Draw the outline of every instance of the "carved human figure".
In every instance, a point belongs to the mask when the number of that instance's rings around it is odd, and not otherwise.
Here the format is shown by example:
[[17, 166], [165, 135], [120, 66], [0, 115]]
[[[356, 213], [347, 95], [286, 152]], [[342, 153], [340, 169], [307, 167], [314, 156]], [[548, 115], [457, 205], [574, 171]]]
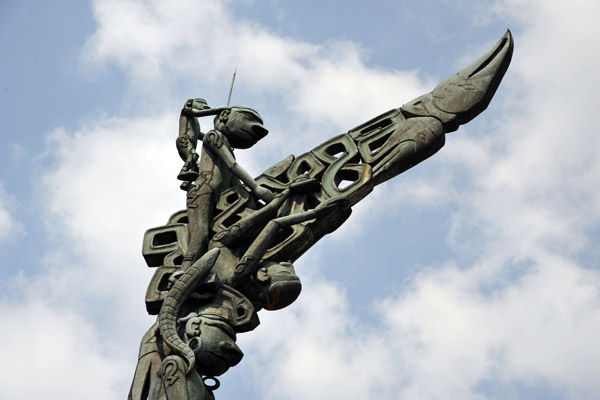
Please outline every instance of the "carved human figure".
[[[239, 184], [239, 180], [246, 184], [257, 197], [267, 203], [273, 200], [274, 194], [268, 189], [260, 186], [236, 161], [233, 150], [249, 148], [265, 137], [268, 133], [259, 114], [250, 108], [239, 106], [210, 109], [203, 99], [190, 99], [185, 104], [180, 115], [180, 132], [176, 143], [180, 155], [185, 162], [178, 178], [185, 181], [181, 188], [187, 190], [186, 204], [190, 230], [190, 239], [188, 245], [188, 250], [184, 256], [182, 266], [185, 270], [206, 251], [209, 238], [209, 229], [215, 202], [224, 190]], [[214, 129], [205, 134], [201, 133], [195, 117], [215, 114]], [[197, 139], [202, 139], [203, 144], [199, 156], [196, 151]]]

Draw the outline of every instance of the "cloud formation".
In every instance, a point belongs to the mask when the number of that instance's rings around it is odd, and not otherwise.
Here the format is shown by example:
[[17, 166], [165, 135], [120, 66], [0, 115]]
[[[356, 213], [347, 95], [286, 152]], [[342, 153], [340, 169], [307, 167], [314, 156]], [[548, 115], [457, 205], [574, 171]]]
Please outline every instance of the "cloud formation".
[[546, 260], [545, 264], [536, 266], [528, 273], [489, 294], [482, 293], [482, 274], [478, 268], [464, 271], [451, 264], [420, 274], [404, 292], [379, 301], [372, 311], [378, 315], [377, 326], [366, 324], [352, 315], [345, 292], [330, 283], [309, 281], [297, 305], [284, 315], [263, 316], [263, 325], [249, 339], [252, 351], [244, 362], [251, 363], [258, 379], [272, 383], [261, 388], [265, 398], [327, 398], [342, 399], [350, 397], [373, 398], [439, 399], [444, 398], [481, 399], [489, 387], [510, 389], [519, 384], [531, 387], [541, 385], [566, 394], [565, 398], [591, 398], [598, 390], [596, 361], [600, 355], [594, 345], [600, 319], [597, 304], [598, 275], [561, 260]]
[[[278, 36], [254, 22], [236, 18], [226, 8], [233, 6], [228, 2], [202, 2], [179, 0], [166, 5], [158, 1], [123, 1], [104, 0], [94, 2], [94, 10], [99, 26], [87, 42], [82, 59], [90, 66], [116, 65], [128, 74], [135, 89], [147, 93], [143, 87], [150, 85], [154, 88], [184, 80], [189, 91], [201, 93], [211, 102], [224, 98], [226, 88], [230, 81], [233, 66], [237, 67], [239, 91], [252, 93], [253, 101], [262, 102], [277, 99], [294, 124], [286, 124], [280, 132], [287, 135], [278, 141], [277, 146], [288, 143], [285, 149], [311, 148], [304, 143], [318, 143], [320, 139], [350, 128], [386, 110], [398, 106], [427, 90], [414, 71], [390, 71], [366, 66], [362, 49], [350, 42], [332, 42], [324, 44], [314, 44]], [[148, 96], [160, 97], [164, 94], [160, 90]], [[301, 130], [293, 125], [309, 128]]]
[[0, 243], [10, 241], [13, 236], [24, 233], [24, 229], [22, 225], [13, 214], [15, 206], [15, 201], [6, 191], [0, 181]]

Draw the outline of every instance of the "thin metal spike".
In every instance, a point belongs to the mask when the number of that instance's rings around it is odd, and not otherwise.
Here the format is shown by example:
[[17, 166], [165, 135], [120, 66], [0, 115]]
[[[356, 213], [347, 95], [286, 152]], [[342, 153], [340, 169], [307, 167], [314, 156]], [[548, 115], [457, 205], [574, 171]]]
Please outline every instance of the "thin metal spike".
[[231, 97], [234, 84], [236, 76], [237, 68], [235, 68], [234, 71], [230, 88], [227, 102], [227, 106], [229, 106]]

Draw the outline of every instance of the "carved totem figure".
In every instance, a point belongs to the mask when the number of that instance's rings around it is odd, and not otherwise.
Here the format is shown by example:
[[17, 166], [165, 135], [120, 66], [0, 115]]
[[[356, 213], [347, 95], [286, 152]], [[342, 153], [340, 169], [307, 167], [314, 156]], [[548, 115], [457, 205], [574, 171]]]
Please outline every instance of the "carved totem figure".
[[[240, 361], [243, 354], [235, 342], [237, 333], [253, 330], [259, 323], [257, 313], [260, 309], [277, 310], [290, 304], [300, 295], [301, 285], [292, 263], [321, 238], [341, 226], [351, 214], [351, 207], [371, 192], [375, 186], [403, 172], [436, 153], [445, 144], [445, 134], [470, 121], [487, 107], [510, 63], [513, 49], [512, 37], [509, 30], [494, 47], [467, 68], [441, 82], [433, 91], [385, 113], [296, 157], [290, 155], [254, 179], [234, 160], [233, 148], [249, 148], [267, 134], [259, 114], [250, 108], [238, 106], [211, 109], [203, 99], [188, 100], [182, 110], [177, 148], [185, 164], [178, 176], [187, 194], [187, 208], [172, 215], [165, 226], [149, 229], [144, 236], [143, 254], [149, 267], [157, 268], [146, 293], [146, 310], [159, 318], [142, 339], [137, 367], [129, 396], [132, 400], [151, 399], [214, 399], [213, 391], [220, 385], [216, 377]], [[202, 135], [196, 117], [215, 115], [214, 130]], [[196, 153], [198, 139], [203, 141], [202, 151]]]

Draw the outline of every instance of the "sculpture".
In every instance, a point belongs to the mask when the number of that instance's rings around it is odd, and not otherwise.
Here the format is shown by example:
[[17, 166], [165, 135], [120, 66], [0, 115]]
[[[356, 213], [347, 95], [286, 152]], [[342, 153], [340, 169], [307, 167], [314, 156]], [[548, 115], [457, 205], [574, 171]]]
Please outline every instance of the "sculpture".
[[[465, 69], [441, 82], [433, 91], [385, 113], [296, 157], [290, 155], [254, 179], [237, 164], [233, 155], [233, 148], [248, 148], [267, 134], [259, 114], [250, 108], [238, 106], [210, 108], [203, 99], [189, 99], [182, 110], [177, 148], [185, 164], [178, 176], [187, 195], [187, 208], [172, 215], [165, 226], [149, 229], [144, 236], [143, 254], [149, 267], [157, 268], [146, 293], [146, 310], [159, 318], [142, 339], [137, 367], [129, 396], [132, 400], [151, 399], [214, 399], [213, 391], [220, 385], [216, 377], [241, 360], [243, 354], [235, 342], [237, 333], [253, 330], [259, 323], [257, 312], [261, 309], [276, 310], [291, 304], [300, 295], [301, 285], [292, 263], [321, 238], [339, 227], [351, 215], [351, 207], [370, 193], [375, 186], [401, 173], [436, 153], [445, 144], [445, 135], [474, 118], [487, 107], [510, 63], [513, 47], [512, 35], [508, 32], [483, 56]], [[214, 130], [202, 135], [196, 116], [216, 115]], [[198, 139], [204, 143], [199, 154], [195, 151]]]

